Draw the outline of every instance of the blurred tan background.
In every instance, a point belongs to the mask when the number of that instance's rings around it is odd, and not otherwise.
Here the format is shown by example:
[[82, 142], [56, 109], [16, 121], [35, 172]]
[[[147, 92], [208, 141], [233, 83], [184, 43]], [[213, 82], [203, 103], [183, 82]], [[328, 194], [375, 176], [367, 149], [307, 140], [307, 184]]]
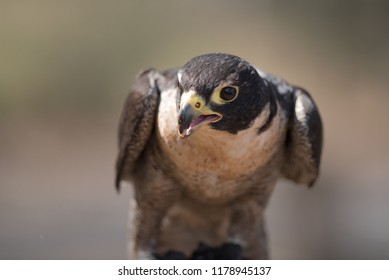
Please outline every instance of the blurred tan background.
[[267, 217], [272, 259], [389, 259], [389, 93], [389, 6], [387, 1], [215, 1], [75, 1], [14, 1], [0, 0], [0, 259], [121, 259], [126, 257], [126, 222], [129, 190], [124, 189], [120, 195], [116, 194], [113, 183], [116, 152], [116, 129], [123, 102], [135, 74], [140, 70], [151, 66], [161, 69], [180, 66], [192, 57], [203, 53], [219, 51], [238, 55], [269, 72], [274, 73], [309, 90], [319, 106], [325, 126], [324, 151], [320, 178], [314, 188], [309, 190], [285, 181], [280, 182], [267, 210]]

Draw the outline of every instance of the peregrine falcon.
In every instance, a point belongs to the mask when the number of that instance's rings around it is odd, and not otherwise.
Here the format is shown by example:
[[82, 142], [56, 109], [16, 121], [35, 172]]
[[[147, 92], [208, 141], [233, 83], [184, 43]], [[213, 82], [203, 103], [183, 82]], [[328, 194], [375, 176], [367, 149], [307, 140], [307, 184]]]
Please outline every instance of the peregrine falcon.
[[181, 68], [162, 71], [151, 69], [141, 72], [135, 80], [123, 107], [118, 133], [119, 151], [116, 164], [116, 186], [118, 190], [122, 181], [131, 182], [133, 193], [130, 204], [129, 257], [135, 259], [149, 259], [171, 252], [179, 252], [188, 259], [200, 244], [220, 248], [227, 244], [240, 245], [242, 259], [268, 259], [268, 253], [264, 223], [264, 210], [278, 178], [283, 177], [303, 185], [312, 186], [318, 177], [322, 145], [322, 124], [318, 110], [311, 96], [302, 88], [293, 86], [284, 80], [264, 72], [237, 56], [220, 53], [213, 53], [194, 57]]

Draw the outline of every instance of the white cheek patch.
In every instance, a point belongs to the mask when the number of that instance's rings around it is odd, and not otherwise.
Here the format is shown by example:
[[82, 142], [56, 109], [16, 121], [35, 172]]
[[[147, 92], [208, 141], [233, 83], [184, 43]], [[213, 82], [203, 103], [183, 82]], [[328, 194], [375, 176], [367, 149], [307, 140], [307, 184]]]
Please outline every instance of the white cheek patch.
[[158, 124], [157, 125], [161, 136], [166, 140], [171, 133], [175, 137], [177, 133], [177, 119], [178, 119], [175, 101], [176, 89], [172, 89], [161, 93], [161, 98], [160, 105], [159, 107], [157, 120]]

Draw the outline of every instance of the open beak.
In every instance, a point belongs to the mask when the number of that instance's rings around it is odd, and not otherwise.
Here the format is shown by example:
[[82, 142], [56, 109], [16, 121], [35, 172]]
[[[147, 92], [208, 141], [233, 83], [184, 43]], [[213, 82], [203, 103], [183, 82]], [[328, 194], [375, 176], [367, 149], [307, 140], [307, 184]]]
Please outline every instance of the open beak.
[[183, 94], [181, 98], [180, 107], [178, 114], [178, 132], [181, 138], [187, 137], [197, 128], [205, 124], [219, 121], [222, 117], [222, 115], [218, 113], [213, 111], [208, 107], [203, 99], [194, 92], [190, 91]]

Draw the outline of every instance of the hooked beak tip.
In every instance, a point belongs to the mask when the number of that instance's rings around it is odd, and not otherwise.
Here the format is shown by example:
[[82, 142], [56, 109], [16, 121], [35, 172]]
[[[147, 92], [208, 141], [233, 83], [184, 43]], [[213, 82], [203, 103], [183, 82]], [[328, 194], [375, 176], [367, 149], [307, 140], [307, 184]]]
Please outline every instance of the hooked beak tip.
[[191, 133], [192, 128], [190, 126], [189, 128], [185, 129], [182, 131], [180, 131], [180, 129], [178, 129], [178, 133], [181, 139], [184, 139], [190, 135]]
[[178, 113], [178, 133], [181, 138], [184, 139], [189, 136], [196, 130], [201, 126], [205, 124], [212, 123], [219, 121], [222, 117], [222, 115], [207, 108], [204, 108], [207, 110], [199, 110], [195, 109], [189, 104], [187, 104], [181, 108]]

